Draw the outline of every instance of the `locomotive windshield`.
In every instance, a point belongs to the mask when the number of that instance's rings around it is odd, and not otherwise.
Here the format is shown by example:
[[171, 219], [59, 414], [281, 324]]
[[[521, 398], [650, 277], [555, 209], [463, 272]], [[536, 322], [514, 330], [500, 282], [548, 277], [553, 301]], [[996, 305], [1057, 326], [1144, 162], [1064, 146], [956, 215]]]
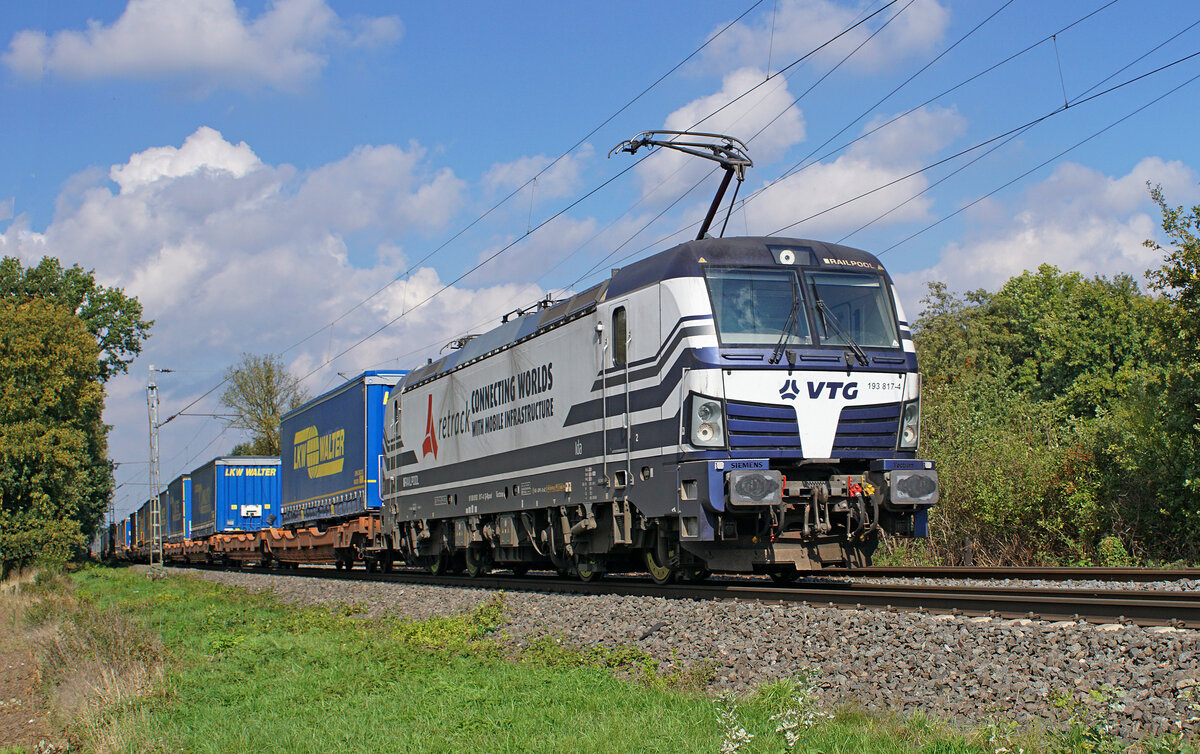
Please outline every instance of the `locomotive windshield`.
[[[807, 320], [803, 313], [803, 290], [793, 269], [732, 269], [710, 268], [706, 272], [717, 330], [724, 345], [775, 345], [782, 340], [787, 344], [811, 344], [811, 338]], [[790, 316], [798, 295], [799, 296], [800, 316]], [[784, 337], [783, 330], [789, 325], [789, 331]]]
[[[810, 315], [820, 344], [856, 347], [898, 348], [900, 343], [889, 299], [879, 276], [854, 273], [806, 271], [802, 279], [798, 268], [707, 268], [705, 273], [713, 308], [714, 319], [722, 344], [726, 346], [801, 345], [814, 344], [814, 339], [809, 327]], [[799, 309], [798, 316], [790, 316], [794, 303]]]
[[[818, 330], [822, 344], [849, 345], [844, 336], [848, 335], [858, 346], [895, 348], [900, 346], [892, 310], [879, 277], [852, 273], [814, 272], [808, 275], [816, 297], [825, 304], [817, 313]], [[829, 314], [836, 318], [837, 322], [829, 322]]]

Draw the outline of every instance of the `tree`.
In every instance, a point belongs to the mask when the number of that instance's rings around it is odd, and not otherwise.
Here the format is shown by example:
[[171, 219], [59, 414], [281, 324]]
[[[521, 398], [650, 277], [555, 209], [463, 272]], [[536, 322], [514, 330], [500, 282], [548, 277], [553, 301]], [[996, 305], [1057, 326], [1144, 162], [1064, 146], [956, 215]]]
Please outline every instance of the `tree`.
[[102, 369], [98, 347], [85, 323], [68, 311], [48, 301], [35, 299], [18, 303], [0, 299], [0, 569], [5, 571], [40, 557], [63, 561], [92, 535], [104, 513], [112, 486], [112, 466], [105, 456], [107, 427], [101, 422], [104, 394], [100, 379]]
[[125, 295], [121, 289], [96, 285], [93, 271], [86, 271], [77, 265], [65, 270], [58, 259], [45, 256], [37, 266], [25, 269], [16, 257], [4, 257], [0, 264], [0, 300], [25, 301], [40, 299], [51, 302], [80, 319], [98, 346], [100, 369], [97, 379], [102, 383], [114, 374], [126, 372], [129, 364], [140, 353], [142, 344], [154, 322], [142, 320], [142, 308], [138, 299]]
[[271, 354], [260, 356], [244, 353], [241, 361], [227, 371], [226, 376], [229, 385], [221, 396], [222, 404], [231, 410], [236, 417], [229, 422], [230, 427], [250, 432], [251, 440], [234, 448], [234, 454], [280, 455], [280, 421], [283, 414], [301, 405], [308, 397], [296, 378], [288, 371], [280, 358]]
[[1149, 190], [1162, 215], [1162, 228], [1169, 242], [1168, 249], [1149, 239], [1144, 245], [1165, 254], [1162, 266], [1146, 271], [1151, 288], [1161, 294], [1161, 305], [1152, 343], [1158, 352], [1159, 368], [1146, 374], [1139, 391], [1127, 404], [1116, 408], [1100, 435], [1104, 462], [1115, 480], [1113, 496], [1121, 501], [1123, 513], [1143, 535], [1145, 551], [1159, 559], [1200, 559], [1200, 234], [1200, 205], [1189, 209], [1168, 206], [1160, 186]]

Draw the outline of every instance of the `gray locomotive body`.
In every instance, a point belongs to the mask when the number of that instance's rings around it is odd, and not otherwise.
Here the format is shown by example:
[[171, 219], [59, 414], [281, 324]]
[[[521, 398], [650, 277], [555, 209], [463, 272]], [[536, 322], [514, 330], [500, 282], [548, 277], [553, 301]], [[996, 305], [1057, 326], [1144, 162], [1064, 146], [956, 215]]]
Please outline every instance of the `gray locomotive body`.
[[691, 241], [615, 271], [610, 280], [562, 301], [511, 315], [504, 324], [402, 378], [390, 396], [384, 428], [383, 535], [388, 553], [439, 570], [550, 567], [588, 579], [609, 570], [647, 570], [658, 581], [713, 570], [787, 575], [823, 567], [867, 564], [881, 532], [922, 537], [927, 507], [937, 501], [937, 478], [932, 462], [917, 459], [920, 383], [913, 344], [890, 278], [875, 257], [863, 251], [813, 241], [779, 238], [734, 238]]

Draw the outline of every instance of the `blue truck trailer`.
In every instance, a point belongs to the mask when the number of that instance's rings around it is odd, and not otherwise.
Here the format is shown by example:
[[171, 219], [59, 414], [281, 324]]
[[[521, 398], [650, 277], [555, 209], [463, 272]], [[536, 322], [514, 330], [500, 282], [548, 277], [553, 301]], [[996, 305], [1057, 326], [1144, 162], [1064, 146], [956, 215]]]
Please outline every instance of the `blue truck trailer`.
[[191, 495], [191, 511], [190, 538], [199, 539], [218, 533], [256, 531], [278, 525], [280, 505], [280, 459], [275, 457], [249, 456], [232, 456], [216, 458], [190, 473]]
[[191, 518], [191, 477], [187, 473], [173, 480], [168, 486], [166, 493], [166, 513], [167, 529], [166, 542], [177, 543], [190, 538]]
[[383, 422], [391, 389], [406, 371], [366, 371], [285, 415], [281, 421], [283, 525], [289, 527], [326, 523], [378, 512], [382, 506], [379, 490], [379, 466], [383, 451]]

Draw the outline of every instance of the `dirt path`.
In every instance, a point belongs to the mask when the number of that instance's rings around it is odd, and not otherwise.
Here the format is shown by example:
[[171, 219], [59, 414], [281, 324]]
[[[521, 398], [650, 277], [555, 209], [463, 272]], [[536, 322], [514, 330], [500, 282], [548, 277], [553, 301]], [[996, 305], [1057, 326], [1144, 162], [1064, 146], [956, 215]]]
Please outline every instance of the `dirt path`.
[[20, 746], [32, 753], [40, 742], [55, 740], [45, 707], [35, 686], [36, 681], [32, 658], [27, 646], [22, 647], [23, 638], [10, 636], [0, 644], [0, 751]]
[[0, 590], [0, 751], [48, 752], [56, 750], [46, 742], [59, 741], [43, 698], [38, 690], [31, 638], [21, 616], [25, 603], [8, 581]]

